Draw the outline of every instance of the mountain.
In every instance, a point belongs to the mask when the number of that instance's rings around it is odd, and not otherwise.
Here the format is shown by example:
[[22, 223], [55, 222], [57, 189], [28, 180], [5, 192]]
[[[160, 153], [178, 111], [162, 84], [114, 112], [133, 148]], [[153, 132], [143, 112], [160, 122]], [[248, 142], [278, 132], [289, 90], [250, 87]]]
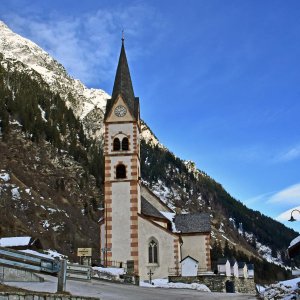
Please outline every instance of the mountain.
[[[21, 235], [30, 235], [41, 238], [46, 248], [54, 248], [74, 258], [76, 247], [93, 247], [95, 259], [99, 253], [98, 230], [98, 219], [101, 212], [103, 196], [103, 159], [102, 155], [103, 119], [106, 102], [110, 95], [101, 90], [87, 88], [78, 80], [71, 78], [63, 67], [47, 53], [34, 43], [12, 32], [4, 23], [0, 21], [0, 156], [0, 203], [1, 207], [0, 236]], [[162, 145], [147, 124], [142, 122], [141, 159], [142, 181], [148, 187], [172, 208], [186, 212], [202, 211], [209, 212], [212, 218], [212, 257], [216, 258], [221, 255], [235, 256], [241, 259], [254, 261], [261, 277], [265, 272], [276, 273], [277, 279], [283, 279], [288, 275], [283, 269], [267, 263], [267, 261], [282, 265], [288, 263], [285, 253], [290, 241], [296, 237], [297, 233], [272, 219], [250, 209], [235, 199], [217, 182], [203, 171], [199, 170], [192, 161], [183, 161]]]

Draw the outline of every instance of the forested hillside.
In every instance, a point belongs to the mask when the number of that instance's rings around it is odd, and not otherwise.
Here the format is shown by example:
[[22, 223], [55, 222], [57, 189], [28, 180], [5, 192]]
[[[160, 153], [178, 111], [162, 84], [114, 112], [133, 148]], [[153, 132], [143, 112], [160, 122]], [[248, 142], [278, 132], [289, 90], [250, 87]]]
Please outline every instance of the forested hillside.
[[[5, 214], [0, 220], [1, 236], [20, 235], [31, 235], [40, 238], [46, 247], [53, 248], [75, 258], [74, 248], [92, 246], [96, 258], [99, 253], [99, 233], [98, 222], [103, 204], [103, 177], [104, 173], [101, 130], [103, 123], [103, 112], [97, 103], [92, 107], [92, 101], [83, 103], [76, 98], [80, 90], [77, 85], [75, 93], [72, 89], [72, 80], [60, 76], [66, 76], [63, 72], [56, 74], [58, 79], [50, 84], [46, 81], [47, 73], [42, 75], [28, 65], [16, 59], [8, 58], [0, 54], [0, 205]], [[255, 262], [260, 280], [269, 272], [269, 278], [283, 279], [289, 274], [279, 267], [261, 260], [267, 258], [279, 264], [289, 263], [285, 256], [285, 251], [290, 243], [298, 234], [270, 218], [250, 209], [235, 199], [218, 183], [203, 171], [198, 170], [192, 162], [183, 161], [161, 145], [148, 127], [143, 123], [141, 146], [141, 167], [143, 183], [147, 185], [171, 207], [175, 209], [189, 212], [204, 211], [209, 212], [212, 218], [212, 256], [215, 260], [220, 256], [235, 256], [240, 259]], [[47, 67], [50, 72], [55, 72], [50, 68], [58, 64], [49, 57]], [[69, 85], [59, 86], [54, 83], [67, 81]], [[91, 106], [89, 111], [83, 109]], [[91, 96], [98, 93], [94, 90]]]

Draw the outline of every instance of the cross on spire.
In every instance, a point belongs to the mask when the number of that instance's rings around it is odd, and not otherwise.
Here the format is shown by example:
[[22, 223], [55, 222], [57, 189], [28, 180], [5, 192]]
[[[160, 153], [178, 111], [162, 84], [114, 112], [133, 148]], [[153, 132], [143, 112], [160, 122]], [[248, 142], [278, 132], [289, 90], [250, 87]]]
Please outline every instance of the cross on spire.
[[125, 41], [124, 34], [124, 28], [122, 31], [122, 37], [121, 41], [122, 39], [122, 44], [124, 44], [124, 39]]

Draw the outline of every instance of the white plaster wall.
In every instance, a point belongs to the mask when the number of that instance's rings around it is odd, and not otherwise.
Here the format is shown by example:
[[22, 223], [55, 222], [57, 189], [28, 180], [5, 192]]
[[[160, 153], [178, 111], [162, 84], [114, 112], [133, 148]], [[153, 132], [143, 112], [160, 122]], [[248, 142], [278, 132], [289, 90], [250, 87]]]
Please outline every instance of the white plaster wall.
[[229, 276], [227, 277], [231, 276], [231, 267], [229, 262], [228, 260], [225, 266], [225, 272], [226, 276]]
[[124, 151], [113, 151], [113, 147], [112, 146], [113, 140], [116, 136], [120, 138], [121, 137], [122, 138], [130, 135], [129, 140], [129, 151], [126, 151], [126, 153], [131, 152], [133, 152], [133, 126], [137, 126], [132, 123], [126, 123], [122, 124], [118, 123], [119, 124], [109, 124], [108, 129], [108, 139], [109, 137], [108, 144], [109, 147], [108, 152], [109, 154], [124, 153]]
[[181, 264], [182, 274], [182, 276], [197, 276], [198, 265], [199, 264], [190, 258], [186, 258]]
[[218, 265], [218, 273], [224, 273], [225, 275], [226, 271], [226, 266], [224, 265]]
[[167, 228], [167, 223], [158, 221], [157, 220], [153, 220], [153, 222], [154, 222], [161, 226], [165, 228]]
[[[148, 280], [150, 275], [147, 275], [150, 269], [154, 272], [153, 279], [160, 278], [167, 278], [169, 274], [169, 267], [174, 269], [174, 250], [173, 248], [174, 236], [163, 230], [154, 225], [148, 221], [140, 217], [138, 220], [138, 224], [139, 228], [138, 232], [139, 248], [139, 271], [141, 280]], [[148, 243], [153, 236], [158, 242], [158, 264], [156, 265], [148, 263]]]
[[231, 274], [236, 277], [238, 277], [239, 276], [238, 271], [238, 266], [236, 262], [233, 266], [232, 268], [231, 266]]
[[160, 211], [170, 212], [171, 211], [162, 204], [158, 201], [156, 197], [152, 195], [146, 187], [142, 186], [141, 189], [141, 193], [144, 198], [157, 209]]
[[181, 249], [181, 254], [183, 259], [184, 258], [189, 255], [195, 259], [199, 262], [199, 268], [204, 269], [202, 268], [207, 268], [207, 264], [206, 259], [207, 255], [206, 254], [205, 235], [200, 235], [184, 236], [183, 234], [182, 238], [183, 242]]
[[130, 257], [130, 213], [130, 182], [118, 182], [116, 183], [112, 183], [112, 260], [120, 262], [126, 262]]

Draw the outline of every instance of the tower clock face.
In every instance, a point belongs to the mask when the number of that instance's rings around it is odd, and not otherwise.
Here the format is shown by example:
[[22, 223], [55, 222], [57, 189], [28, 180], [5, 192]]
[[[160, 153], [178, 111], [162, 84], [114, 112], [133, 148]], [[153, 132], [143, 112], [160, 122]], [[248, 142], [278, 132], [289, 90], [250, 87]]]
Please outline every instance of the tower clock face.
[[127, 111], [127, 110], [124, 106], [120, 105], [119, 105], [115, 108], [114, 112], [117, 117], [121, 117], [125, 116], [125, 115]]

